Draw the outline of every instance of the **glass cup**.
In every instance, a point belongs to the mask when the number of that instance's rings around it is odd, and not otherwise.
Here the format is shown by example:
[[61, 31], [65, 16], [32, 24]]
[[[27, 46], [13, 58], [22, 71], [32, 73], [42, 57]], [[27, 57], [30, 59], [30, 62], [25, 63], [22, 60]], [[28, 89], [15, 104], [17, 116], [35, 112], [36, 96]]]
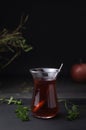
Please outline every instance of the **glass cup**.
[[42, 118], [46, 119], [55, 117], [58, 114], [59, 110], [58, 101], [56, 89], [56, 78], [58, 74], [59, 73], [62, 66], [61, 65], [60, 69], [52, 68], [36, 68], [30, 69], [30, 71], [33, 77], [34, 85], [32, 100], [32, 106], [31, 108], [33, 116], [40, 118]]

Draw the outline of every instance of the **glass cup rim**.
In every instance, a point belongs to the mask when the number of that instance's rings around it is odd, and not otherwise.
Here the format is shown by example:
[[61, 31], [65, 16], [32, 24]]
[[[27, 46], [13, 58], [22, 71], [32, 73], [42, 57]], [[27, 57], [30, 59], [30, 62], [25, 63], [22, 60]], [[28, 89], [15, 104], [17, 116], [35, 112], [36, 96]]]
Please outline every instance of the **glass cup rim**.
[[30, 72], [35, 73], [41, 72], [42, 73], [47, 73], [45, 72], [50, 73], [58, 72], [60, 70], [56, 68], [44, 67], [35, 67], [37, 68], [33, 68], [29, 69]]

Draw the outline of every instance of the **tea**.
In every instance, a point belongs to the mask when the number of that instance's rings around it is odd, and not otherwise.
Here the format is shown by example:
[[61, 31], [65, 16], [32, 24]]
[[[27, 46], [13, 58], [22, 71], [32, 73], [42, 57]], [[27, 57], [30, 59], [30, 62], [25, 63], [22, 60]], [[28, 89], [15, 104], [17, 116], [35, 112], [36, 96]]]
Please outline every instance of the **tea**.
[[56, 78], [60, 71], [63, 65], [62, 63], [59, 69], [53, 68], [36, 68], [30, 69], [30, 71], [33, 77], [34, 83], [34, 88], [32, 102], [32, 109], [31, 107], [32, 112], [35, 117], [44, 118], [46, 119], [54, 117], [57, 115], [59, 110], [58, 105], [57, 97], [56, 86]]
[[56, 80], [48, 80], [39, 78], [35, 78], [34, 81], [34, 89], [32, 101], [32, 112], [34, 116], [44, 118], [50, 118], [56, 116], [58, 112], [58, 104], [57, 100], [56, 85], [55, 87], [56, 83]]

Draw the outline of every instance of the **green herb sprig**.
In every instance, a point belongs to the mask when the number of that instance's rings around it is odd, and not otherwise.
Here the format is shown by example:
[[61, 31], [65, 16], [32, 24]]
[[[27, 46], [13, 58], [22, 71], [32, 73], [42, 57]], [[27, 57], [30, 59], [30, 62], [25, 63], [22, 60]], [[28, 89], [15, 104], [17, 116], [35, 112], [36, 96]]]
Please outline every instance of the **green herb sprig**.
[[16, 116], [22, 120], [22, 121], [26, 121], [30, 120], [29, 115], [29, 111], [30, 109], [29, 108], [22, 105], [18, 105], [16, 111], [15, 109]]
[[22, 104], [22, 100], [17, 100], [13, 98], [15, 97], [11, 96], [10, 98], [0, 98], [1, 103], [4, 102], [2, 103], [6, 103], [10, 105], [11, 104], [21, 105]]
[[29, 114], [30, 108], [26, 106], [23, 106], [23, 104], [22, 100], [14, 99], [14, 97], [12, 96], [9, 98], [0, 98], [0, 103], [7, 103], [8, 105], [15, 104], [16, 106], [17, 107], [15, 111], [16, 115], [19, 119], [23, 121], [27, 121], [30, 120]]
[[32, 50], [32, 46], [29, 44], [27, 44], [26, 38], [24, 36], [22, 31], [24, 28], [24, 26], [28, 19], [28, 14], [27, 16], [23, 16], [22, 14], [20, 21], [20, 22], [16, 29], [12, 31], [9, 31], [9, 30], [5, 28], [1, 31], [0, 32], [0, 68], [1, 70], [5, 68], [6, 67], [11, 63], [20, 55], [22, 51], [26, 52], [30, 52], [28, 51]]
[[73, 120], [77, 119], [78, 118], [80, 114], [79, 110], [79, 106], [74, 104], [71, 104], [71, 108], [68, 108], [67, 101], [65, 101], [65, 108], [67, 112], [67, 116], [66, 117], [67, 119], [72, 121]]
[[80, 117], [79, 106], [70, 102], [71, 101], [67, 102], [67, 100], [61, 99], [59, 99], [58, 102], [63, 102], [64, 104], [65, 109], [67, 113], [66, 115], [66, 119], [70, 121], [74, 120]]

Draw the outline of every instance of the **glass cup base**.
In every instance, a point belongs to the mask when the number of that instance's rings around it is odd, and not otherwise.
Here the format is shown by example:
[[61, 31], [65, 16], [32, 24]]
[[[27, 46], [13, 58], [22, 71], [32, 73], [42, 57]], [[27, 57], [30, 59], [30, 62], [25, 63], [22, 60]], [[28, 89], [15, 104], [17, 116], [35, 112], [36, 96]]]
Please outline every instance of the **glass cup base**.
[[49, 119], [54, 118], [59, 114], [57, 114], [50, 116], [46, 116], [34, 115], [33, 113], [33, 117], [39, 118], [42, 119]]

